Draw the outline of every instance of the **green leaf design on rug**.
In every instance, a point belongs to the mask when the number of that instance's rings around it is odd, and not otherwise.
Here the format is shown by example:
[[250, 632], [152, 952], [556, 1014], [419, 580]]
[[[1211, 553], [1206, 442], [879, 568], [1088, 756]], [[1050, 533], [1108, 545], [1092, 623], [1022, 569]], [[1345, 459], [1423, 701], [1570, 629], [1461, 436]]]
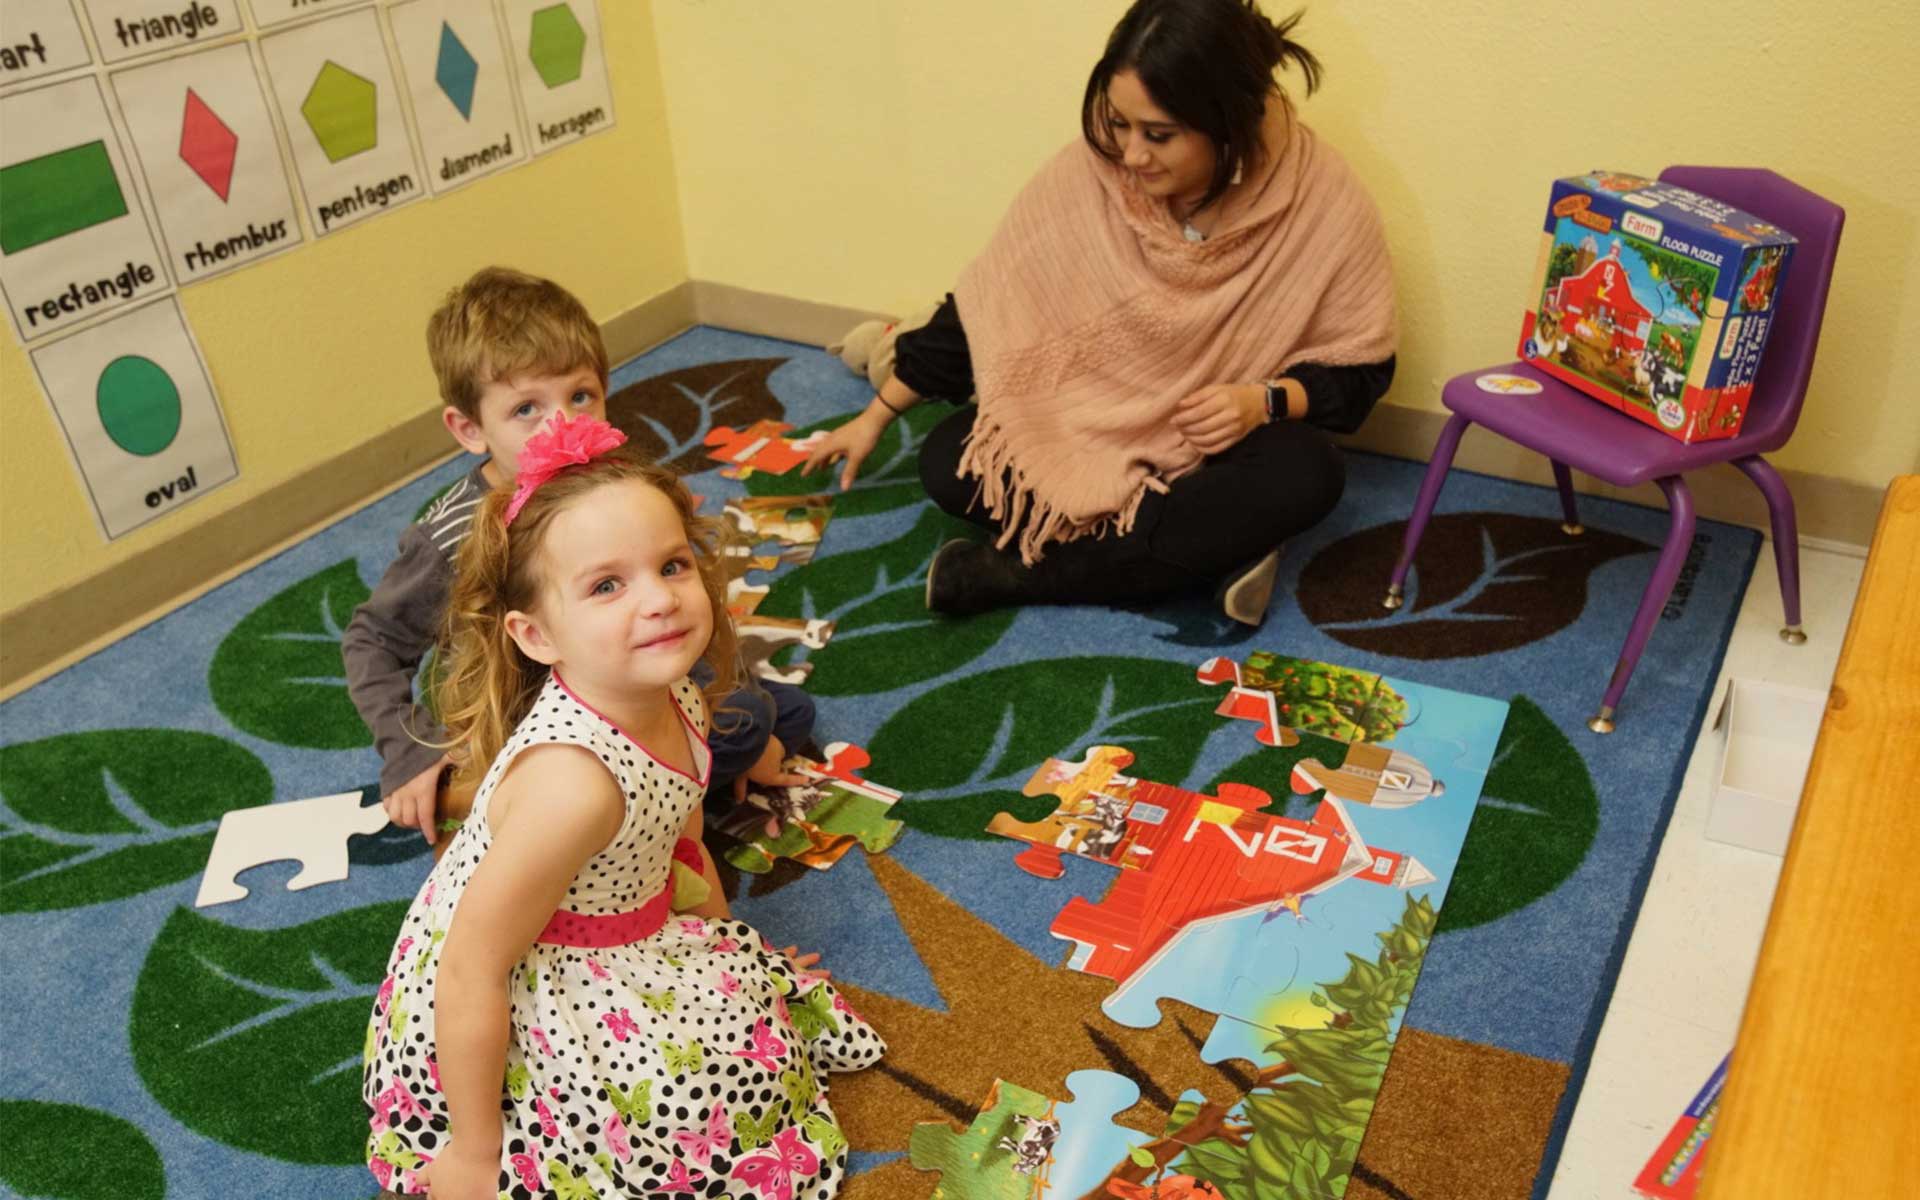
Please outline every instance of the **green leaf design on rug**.
[[[1176, 785], [1184, 781], [1208, 735], [1217, 728], [1215, 696], [1194, 686], [1192, 667], [1176, 661], [1087, 656], [1025, 663], [983, 672], [944, 684], [902, 706], [878, 731], [868, 748], [874, 760], [873, 774], [907, 794], [892, 814], [917, 830], [946, 836], [987, 840], [985, 825], [1000, 810], [1034, 821], [1059, 804], [1054, 796], [1024, 797], [1019, 791], [1046, 757], [1077, 759], [1093, 744], [1127, 746], [1137, 757], [1127, 773]], [[942, 747], [940, 754], [927, 754], [926, 747]]]
[[[839, 519], [889, 511], [927, 498], [919, 477], [918, 456], [926, 434], [955, 410], [946, 404], [930, 403], [917, 406], [889, 425], [861, 470], [852, 489], [842, 493], [838, 488], [839, 464], [812, 474], [771, 475], [758, 471], [744, 481], [750, 495], [794, 495], [831, 492], [835, 498], [834, 515]], [[845, 414], [822, 420], [793, 431], [787, 436], [797, 439], [817, 431], [837, 428], [858, 414]]]
[[816, 666], [805, 687], [820, 696], [845, 696], [882, 692], [947, 674], [991, 649], [1015, 618], [1018, 610], [1008, 609], [956, 621], [928, 612], [924, 601], [926, 568], [938, 546], [971, 527], [928, 504], [911, 530], [893, 541], [868, 549], [823, 557], [777, 578], [758, 612], [771, 616], [834, 619], [838, 626], [829, 644], [808, 657]]
[[137, 1126], [108, 1113], [81, 1106], [25, 1100], [0, 1100], [0, 1128], [6, 1129], [6, 1154], [0, 1158], [0, 1180], [11, 1194], [43, 1200], [163, 1200], [167, 1187], [162, 1160], [145, 1134]]
[[222, 641], [209, 668], [208, 685], [217, 708], [237, 728], [268, 741], [315, 749], [348, 749], [371, 745], [373, 739], [347, 694], [340, 641], [355, 608], [370, 596], [353, 559], [346, 559], [294, 584], [249, 613]]
[[227, 810], [269, 803], [273, 797], [273, 780], [267, 767], [248, 749], [211, 734], [165, 729], [123, 729], [71, 733], [0, 748], [0, 912], [40, 911], [89, 905], [119, 899], [195, 876], [204, 868], [220, 818]]
[[1478, 808], [1469, 829], [1441, 914], [1440, 933], [1485, 924], [1551, 893], [1581, 865], [1597, 833], [1600, 819], [1597, 792], [1582, 756], [1553, 720], [1525, 695], [1515, 695]]
[[368, 1118], [360, 1096], [365, 1031], [380, 978], [408, 903], [399, 901], [358, 908], [285, 929], [253, 930], [228, 926], [183, 907], [173, 913], [148, 950], [134, 993], [128, 1028], [136, 1070], [152, 1096], [185, 1126], [225, 1144], [291, 1162], [350, 1165], [363, 1162]]

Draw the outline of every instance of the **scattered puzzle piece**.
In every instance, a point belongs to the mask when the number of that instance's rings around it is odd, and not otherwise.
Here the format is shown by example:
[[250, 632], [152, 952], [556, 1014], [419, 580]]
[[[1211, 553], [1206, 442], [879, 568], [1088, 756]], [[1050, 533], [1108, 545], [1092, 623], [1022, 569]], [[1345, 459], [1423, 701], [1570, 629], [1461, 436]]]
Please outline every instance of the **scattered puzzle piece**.
[[802, 684], [813, 670], [813, 663], [804, 661], [783, 667], [773, 664], [771, 660], [779, 651], [789, 646], [798, 645], [814, 650], [823, 649], [834, 632], [835, 622], [822, 619], [797, 619], [768, 617], [755, 614], [736, 618], [735, 625], [741, 658], [747, 670], [756, 677], [794, 685]]
[[858, 844], [870, 854], [882, 853], [896, 843], [905, 825], [887, 815], [901, 793], [855, 776], [854, 771], [872, 762], [863, 748], [838, 742], [827, 747], [827, 763], [816, 764], [798, 760], [792, 770], [816, 781], [808, 786], [749, 790], [747, 804], [737, 806], [715, 822], [717, 828], [743, 842], [725, 853], [726, 859], [742, 871], [759, 874], [771, 869], [774, 858], [786, 857], [815, 869], [826, 870]]
[[382, 805], [362, 805], [360, 790], [331, 796], [232, 810], [222, 816], [194, 906], [203, 907], [245, 898], [250, 890], [236, 882], [237, 875], [250, 868], [278, 861], [299, 861], [302, 869], [286, 883], [286, 890], [295, 891], [346, 879], [349, 873], [348, 838], [355, 834], [376, 834], [389, 823]]
[[910, 1137], [910, 1160], [920, 1170], [941, 1172], [942, 1180], [932, 1195], [940, 1200], [1035, 1200], [1043, 1195], [1067, 1200], [1096, 1192], [1120, 1164], [1135, 1161], [1150, 1137], [1113, 1123], [1113, 1117], [1138, 1101], [1139, 1087], [1124, 1077], [1106, 1071], [1086, 1070], [1071, 1073], [1065, 1081], [1074, 1099], [1063, 1103], [1003, 1080], [996, 1080], [979, 1112], [966, 1129], [957, 1131], [943, 1122], [921, 1123]]
[[751, 545], [775, 540], [788, 548], [818, 545], [832, 514], [832, 497], [826, 493], [794, 496], [750, 496], [729, 500], [723, 508], [723, 515], [732, 522]]
[[704, 440], [709, 457], [726, 465], [720, 472], [724, 478], [745, 479], [756, 471], [783, 475], [804, 463], [823, 434], [818, 432], [798, 441], [783, 437], [792, 427], [789, 423], [762, 420], [742, 429], [719, 427], [710, 429]]
[[1202, 684], [1232, 684], [1216, 714], [1255, 723], [1257, 740], [1265, 745], [1280, 747], [1298, 745], [1298, 730], [1350, 743], [1389, 741], [1417, 715], [1412, 703], [1379, 674], [1323, 662], [1254, 651], [1241, 664], [1223, 656], [1207, 659], [1195, 674]]
[[1102, 1008], [1119, 1023], [1144, 1029], [1158, 1022], [1157, 998], [1176, 998], [1216, 1013], [1234, 1015], [1229, 1001], [1241, 971], [1256, 963], [1269, 971], [1286, 964], [1276, 950], [1289, 934], [1287, 928], [1237, 918], [1298, 908], [1301, 900], [1353, 879], [1401, 889], [1432, 880], [1432, 874], [1413, 857], [1367, 845], [1339, 798], [1324, 799], [1307, 822], [1263, 812], [1271, 798], [1259, 789], [1226, 782], [1213, 797], [1119, 773], [1134, 757], [1121, 747], [1092, 747], [1080, 763], [1048, 759], [1022, 789], [1029, 796], [1056, 794], [1062, 803], [1037, 823], [997, 814], [988, 830], [1029, 844], [1015, 862], [1040, 878], [1059, 877], [1063, 852], [1107, 863], [1122, 871], [1104, 899], [1094, 903], [1076, 896], [1056, 915], [1049, 932], [1076, 945], [1067, 966], [1117, 981]]

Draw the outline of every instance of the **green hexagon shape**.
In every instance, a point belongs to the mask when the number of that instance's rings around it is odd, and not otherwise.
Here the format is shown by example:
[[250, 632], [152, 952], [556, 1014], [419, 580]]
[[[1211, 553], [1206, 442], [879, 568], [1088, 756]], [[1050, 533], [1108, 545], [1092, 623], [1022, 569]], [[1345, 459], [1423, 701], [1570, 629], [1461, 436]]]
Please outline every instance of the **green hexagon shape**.
[[301, 112], [329, 161], [335, 163], [373, 148], [377, 143], [377, 91], [374, 83], [329, 60], [322, 67], [301, 106]]
[[587, 34], [567, 4], [560, 2], [532, 13], [529, 55], [536, 71], [549, 90], [576, 80], [581, 76]]

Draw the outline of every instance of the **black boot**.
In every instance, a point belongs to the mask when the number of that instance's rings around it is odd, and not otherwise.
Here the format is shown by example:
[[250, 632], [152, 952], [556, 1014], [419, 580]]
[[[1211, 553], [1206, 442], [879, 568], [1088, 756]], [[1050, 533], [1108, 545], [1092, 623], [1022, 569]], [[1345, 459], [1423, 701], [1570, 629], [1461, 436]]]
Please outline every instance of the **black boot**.
[[925, 599], [927, 610], [951, 616], [968, 616], [1011, 605], [1035, 602], [1033, 571], [1022, 564], [1017, 554], [999, 551], [990, 545], [957, 538], [942, 544], [928, 565]]

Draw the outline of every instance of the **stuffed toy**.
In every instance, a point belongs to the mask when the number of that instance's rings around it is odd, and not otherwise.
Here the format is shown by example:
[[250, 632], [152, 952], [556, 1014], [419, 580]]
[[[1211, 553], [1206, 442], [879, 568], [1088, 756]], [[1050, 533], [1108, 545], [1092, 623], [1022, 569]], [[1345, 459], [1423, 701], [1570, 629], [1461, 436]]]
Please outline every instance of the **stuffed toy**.
[[838, 342], [826, 347], [827, 352], [837, 355], [845, 365], [857, 375], [864, 375], [876, 392], [892, 374], [895, 356], [895, 343], [899, 334], [919, 328], [927, 324], [937, 310], [938, 305], [930, 305], [905, 318], [892, 322], [873, 320], [863, 322], [850, 331]]

